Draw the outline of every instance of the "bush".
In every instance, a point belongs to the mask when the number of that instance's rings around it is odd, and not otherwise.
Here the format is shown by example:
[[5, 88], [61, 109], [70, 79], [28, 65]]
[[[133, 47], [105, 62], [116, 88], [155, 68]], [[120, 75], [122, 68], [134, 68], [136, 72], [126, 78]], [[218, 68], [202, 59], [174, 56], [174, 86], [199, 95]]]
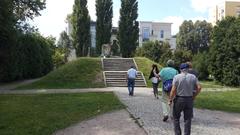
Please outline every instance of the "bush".
[[176, 50], [173, 55], [173, 58], [172, 58], [174, 61], [177, 68], [178, 69], [180, 64], [185, 62], [193, 60], [192, 59], [192, 55], [191, 51], [180, 50]]
[[192, 65], [193, 63], [193, 68], [197, 70], [199, 74], [199, 78], [200, 80], [204, 80], [208, 79], [209, 74], [208, 69], [209, 64], [208, 61], [208, 55], [205, 51], [204, 53], [200, 53], [194, 56], [193, 58], [193, 62]]
[[135, 55], [135, 56], [142, 57], [146, 57], [154, 61], [155, 62], [160, 63], [158, 62], [163, 63], [164, 63], [169, 59], [171, 59], [172, 55], [172, 50], [171, 52], [170, 46], [168, 42], [156, 41], [155, 42], [149, 41], [150, 42], [143, 43], [143, 46], [138, 48], [137, 49]]
[[51, 55], [48, 43], [45, 38], [44, 38], [38, 34], [28, 33], [30, 34], [21, 34], [17, 37], [16, 37], [18, 42], [14, 42], [6, 47], [6, 49], [9, 54], [5, 54], [5, 63], [2, 67], [1, 65], [1, 70], [0, 72], [3, 73], [0, 78], [0, 82], [5, 82], [17, 80], [22, 79], [27, 79], [40, 77], [48, 73], [52, 70], [53, 66], [52, 62]]

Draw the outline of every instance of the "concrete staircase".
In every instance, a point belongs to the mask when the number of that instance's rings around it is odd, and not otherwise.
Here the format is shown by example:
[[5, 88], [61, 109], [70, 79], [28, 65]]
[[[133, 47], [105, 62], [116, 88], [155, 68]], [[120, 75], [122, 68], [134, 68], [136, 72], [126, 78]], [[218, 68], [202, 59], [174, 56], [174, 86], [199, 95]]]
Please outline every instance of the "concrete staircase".
[[[126, 77], [127, 71], [131, 66], [135, 66], [137, 70], [137, 66], [135, 63], [134, 59], [130, 58], [104, 58], [103, 60], [102, 58], [102, 63], [104, 71], [103, 73], [104, 75], [105, 85], [108, 87], [127, 87]], [[135, 86], [138, 87], [146, 87], [146, 83], [145, 79], [143, 75], [139, 70], [138, 73], [137, 77], [135, 81]]]

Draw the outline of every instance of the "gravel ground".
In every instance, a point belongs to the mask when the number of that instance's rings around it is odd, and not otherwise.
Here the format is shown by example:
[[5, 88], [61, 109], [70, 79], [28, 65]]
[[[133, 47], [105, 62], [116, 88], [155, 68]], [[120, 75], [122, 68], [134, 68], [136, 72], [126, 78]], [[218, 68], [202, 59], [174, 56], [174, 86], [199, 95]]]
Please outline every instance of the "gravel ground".
[[58, 131], [52, 135], [146, 135], [146, 132], [136, 124], [134, 119], [130, 117], [129, 113], [125, 110], [119, 110], [121, 111], [116, 111], [114, 112], [101, 115], [98, 116], [93, 119], [84, 121], [82, 122], [65, 129]]
[[[150, 89], [138, 88], [135, 89], [135, 96], [129, 98], [128, 93], [126, 88], [115, 88], [115, 93], [126, 106], [130, 113], [136, 118], [146, 131], [150, 135], [169, 135], [174, 134], [173, 129], [173, 124], [171, 119], [166, 122], [162, 122], [161, 103], [161, 99], [154, 99], [152, 91]], [[194, 109], [194, 117], [192, 123], [192, 135], [240, 135], [240, 114], [220, 112], [218, 111], [214, 111]], [[182, 132], [183, 130], [183, 120], [181, 119]]]

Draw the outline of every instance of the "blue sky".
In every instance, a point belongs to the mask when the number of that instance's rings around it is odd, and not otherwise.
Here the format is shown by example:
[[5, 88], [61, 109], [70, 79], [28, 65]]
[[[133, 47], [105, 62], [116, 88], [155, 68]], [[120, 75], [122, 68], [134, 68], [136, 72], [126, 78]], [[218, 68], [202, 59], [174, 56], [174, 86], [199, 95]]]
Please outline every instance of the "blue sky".
[[[208, 20], [208, 12], [209, 8], [224, 0], [138, 0], [139, 4], [139, 16], [138, 20], [141, 21], [169, 22], [173, 23], [172, 28], [172, 34], [177, 34], [179, 26], [185, 20], [190, 20], [190, 19], [194, 21], [199, 20]], [[47, 7], [42, 13], [42, 17], [35, 17], [33, 24], [38, 27], [40, 32], [45, 36], [51, 35], [58, 38], [60, 33], [65, 30], [67, 25], [65, 21], [67, 14], [71, 13], [74, 0], [47, 0]], [[113, 20], [113, 25], [116, 26], [118, 25], [119, 14], [120, 4], [121, 6], [120, 0], [113, 0], [114, 15]], [[95, 0], [88, 0], [88, 7], [90, 15], [92, 20], [96, 20], [95, 11]]]

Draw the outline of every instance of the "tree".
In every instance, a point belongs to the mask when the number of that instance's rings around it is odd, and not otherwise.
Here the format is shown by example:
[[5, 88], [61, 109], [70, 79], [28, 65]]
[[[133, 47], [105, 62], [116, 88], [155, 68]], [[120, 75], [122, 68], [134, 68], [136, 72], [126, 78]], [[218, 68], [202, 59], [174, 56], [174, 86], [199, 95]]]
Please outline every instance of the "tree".
[[192, 65], [193, 63], [193, 68], [197, 70], [199, 74], [199, 77], [197, 77], [201, 80], [205, 80], [208, 79], [209, 73], [208, 69], [209, 65], [209, 60], [208, 58], [209, 56], [207, 52], [202, 52], [204, 53], [198, 53], [198, 54], [193, 56], [193, 60]]
[[90, 48], [91, 41], [90, 38], [90, 18], [89, 13], [87, 7], [87, 0], [75, 0], [75, 3], [73, 7], [73, 12], [71, 20], [73, 27], [72, 35], [73, 39], [73, 43], [76, 50], [76, 53], [78, 57], [85, 56], [87, 56], [88, 52], [88, 51]]
[[117, 37], [119, 42], [121, 53], [123, 57], [131, 57], [133, 56], [135, 51], [138, 44], [139, 32], [139, 27], [138, 29], [139, 24], [137, 20], [138, 16], [138, 4], [137, 0], [121, 0], [120, 18], [119, 25], [119, 30], [118, 37]]
[[194, 44], [194, 25], [192, 21], [191, 20], [187, 21], [185, 20], [179, 28], [179, 33], [177, 35], [177, 48], [181, 50], [193, 50]]
[[215, 79], [223, 84], [233, 86], [239, 86], [240, 84], [240, 75], [239, 77], [240, 71], [240, 39], [239, 41], [240, 33], [240, 18], [230, 17], [226, 17], [225, 19], [217, 23], [218, 24], [214, 27], [213, 34], [213, 41], [210, 48], [209, 69], [210, 73], [213, 75]]
[[67, 59], [70, 54], [70, 53], [73, 48], [71, 44], [71, 41], [69, 37], [65, 31], [64, 30], [61, 34], [60, 32], [60, 37], [58, 42], [57, 45], [58, 47], [64, 55], [64, 58], [65, 64], [68, 60]]
[[101, 54], [102, 45], [105, 44], [109, 43], [111, 38], [112, 23], [113, 11], [113, 6], [112, 0], [96, 0], [96, 14], [97, 18], [96, 23], [96, 44], [97, 54]]
[[195, 32], [194, 35], [194, 43], [196, 47], [196, 49], [193, 49], [195, 53], [200, 52], [208, 51], [210, 43], [212, 30], [212, 26], [209, 22], [208, 24], [205, 20], [203, 21], [196, 21], [194, 25]]
[[185, 62], [193, 60], [192, 59], [192, 55], [191, 51], [187, 51], [178, 49], [176, 50], [175, 51], [173, 55], [173, 58], [172, 59], [174, 60], [175, 64], [177, 67], [178, 68], [181, 63], [185, 63]]
[[137, 48], [136, 55], [137, 56], [141, 56], [146, 57], [158, 63], [165, 64], [169, 58], [170, 60], [172, 56], [172, 50], [171, 52], [170, 46], [168, 42], [157, 41], [153, 42], [151, 41], [149, 41], [142, 44], [144, 45], [140, 48]]
[[19, 76], [21, 76], [22, 72], [20, 68], [18, 67], [19, 63], [23, 61], [20, 56], [23, 53], [20, 46], [20, 41], [22, 36], [29, 31], [30, 26], [27, 22], [27, 19], [32, 19], [36, 16], [40, 15], [40, 11], [44, 9], [45, 7], [45, 0], [25, 1], [27, 0], [1, 0], [0, 3], [0, 81], [10, 81], [14, 80], [19, 79]]
[[177, 48], [183, 50], [190, 50], [193, 54], [197, 54], [199, 52], [203, 52], [208, 50], [210, 42], [210, 38], [212, 30], [212, 28], [211, 24], [206, 22], [207, 21], [197, 21], [194, 23], [190, 20], [191, 21], [186, 21], [186, 19], [180, 27], [180, 30], [178, 34], [177, 35]]

